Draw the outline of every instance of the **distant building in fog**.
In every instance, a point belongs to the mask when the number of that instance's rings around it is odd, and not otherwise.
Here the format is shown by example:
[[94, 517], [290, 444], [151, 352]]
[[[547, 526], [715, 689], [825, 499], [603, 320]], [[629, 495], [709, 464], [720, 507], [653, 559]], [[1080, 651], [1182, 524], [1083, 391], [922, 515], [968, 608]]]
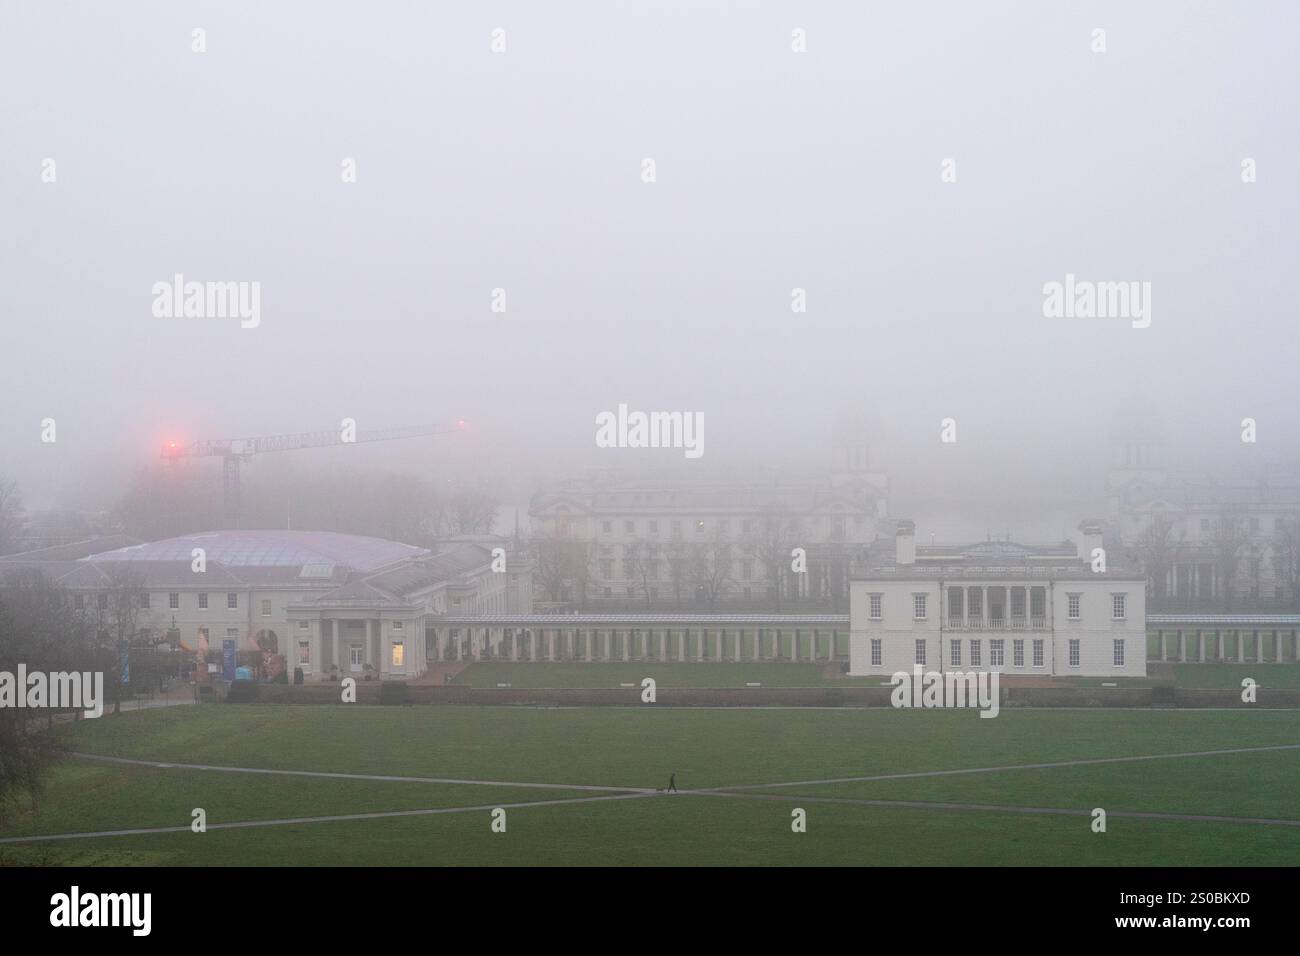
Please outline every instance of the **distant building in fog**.
[[1132, 550], [1148, 574], [1152, 610], [1213, 611], [1240, 609], [1294, 609], [1300, 606], [1300, 467], [1259, 463], [1252, 470], [1226, 480], [1168, 468], [1161, 430], [1148, 423], [1127, 423], [1112, 431], [1113, 456], [1107, 480], [1112, 534]]
[[[529, 512], [538, 602], [569, 608], [716, 609], [746, 607], [778, 608], [794, 605], [847, 609], [849, 575], [876, 536], [887, 513], [888, 479], [884, 472], [871, 467], [866, 440], [839, 432], [834, 443], [831, 469], [822, 480], [775, 482], [622, 481], [610, 479], [573, 480], [535, 494]], [[792, 570], [794, 548], [805, 550], [806, 573]]]

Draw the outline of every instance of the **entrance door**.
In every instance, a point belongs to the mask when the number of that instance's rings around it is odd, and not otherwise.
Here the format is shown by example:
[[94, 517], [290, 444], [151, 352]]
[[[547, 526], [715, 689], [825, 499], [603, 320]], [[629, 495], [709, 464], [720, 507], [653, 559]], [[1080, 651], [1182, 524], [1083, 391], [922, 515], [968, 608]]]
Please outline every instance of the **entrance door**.
[[360, 644], [352, 644], [350, 647], [350, 671], [357, 674], [363, 670], [364, 658], [364, 645]]

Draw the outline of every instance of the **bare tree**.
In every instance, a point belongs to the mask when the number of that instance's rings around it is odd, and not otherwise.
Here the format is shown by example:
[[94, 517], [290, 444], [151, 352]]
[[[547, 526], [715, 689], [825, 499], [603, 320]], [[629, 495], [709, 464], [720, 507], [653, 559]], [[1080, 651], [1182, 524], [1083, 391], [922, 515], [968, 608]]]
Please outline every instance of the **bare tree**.
[[1285, 600], [1293, 605], [1300, 602], [1300, 520], [1290, 518], [1284, 520], [1278, 528], [1273, 538], [1271, 549], [1271, 555], [1276, 579], [1286, 595]]
[[113, 698], [114, 713], [120, 713], [120, 702], [125, 688], [123, 670], [123, 663], [132, 643], [136, 641], [140, 632], [140, 613], [145, 593], [142, 574], [126, 562], [108, 564], [105, 571], [107, 577], [106, 606], [101, 609], [97, 631], [103, 643], [104, 659], [109, 666], [105, 666], [105, 686]]
[[594, 547], [592, 543], [553, 533], [541, 533], [532, 535], [529, 544], [534, 562], [534, 575], [538, 586], [551, 602], [558, 603], [571, 599], [575, 591], [579, 606], [585, 605], [594, 557]]
[[1223, 588], [1224, 610], [1231, 610], [1236, 589], [1236, 581], [1243, 553], [1249, 539], [1244, 517], [1236, 510], [1225, 510], [1216, 518], [1211, 543], [1215, 568]]
[[495, 524], [500, 501], [497, 497], [481, 489], [465, 488], [454, 493], [448, 501], [448, 513], [455, 534], [491, 533]]
[[791, 541], [792, 527], [784, 516], [774, 509], [768, 508], [761, 519], [759, 534], [754, 544], [755, 553], [762, 564], [771, 595], [775, 602], [775, 610], [780, 611], [786, 576], [790, 565], [792, 545]]
[[[84, 643], [86, 616], [76, 611], [66, 592], [33, 570], [6, 578], [0, 593], [0, 669], [13, 675], [21, 662], [33, 670], [51, 672], [68, 669], [94, 670], [91, 648]], [[28, 723], [32, 712], [25, 708], [4, 707], [0, 709], [0, 817], [10, 804], [26, 796], [35, 808], [48, 769], [56, 754], [52, 732], [54, 710], [48, 711], [48, 728], [44, 731]]]
[[1149, 583], [1149, 593], [1153, 599], [1159, 600], [1167, 596], [1167, 575], [1175, 560], [1179, 542], [1174, 539], [1172, 522], [1164, 515], [1157, 513], [1138, 536], [1135, 542], [1135, 552]]
[[683, 593], [691, 578], [691, 556], [685, 544], [679, 541], [674, 541], [669, 545], [667, 558], [670, 583], [674, 594], [675, 606], [681, 609]]
[[717, 600], [729, 587], [734, 580], [732, 550], [731, 544], [723, 538], [719, 530], [715, 530], [710, 540], [696, 545], [692, 548], [691, 563], [691, 577], [697, 592], [708, 604], [711, 609], [716, 608]]
[[658, 545], [639, 538], [624, 547], [624, 569], [627, 576], [638, 581], [638, 589], [642, 592], [647, 608], [652, 605], [651, 590], [651, 582], [657, 582], [659, 566]]

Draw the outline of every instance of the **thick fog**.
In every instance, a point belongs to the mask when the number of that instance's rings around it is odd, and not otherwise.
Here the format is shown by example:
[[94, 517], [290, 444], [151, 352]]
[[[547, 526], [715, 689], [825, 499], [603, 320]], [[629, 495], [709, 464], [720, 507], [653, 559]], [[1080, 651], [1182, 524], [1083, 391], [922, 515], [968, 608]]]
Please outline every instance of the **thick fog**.
[[[919, 534], [1030, 533], [1057, 539], [1103, 504], [1110, 428], [1141, 415], [1160, 420], [1173, 461], [1207, 471], [1290, 457], [1300, 431], [1296, 400], [1300, 127], [1296, 120], [1300, 6], [1280, 3], [1117, 3], [1084, 11], [1068, 3], [694, 3], [5, 3], [0, 26], [0, 475], [19, 482], [26, 507], [111, 508], [164, 443], [333, 428], [352, 417], [361, 429], [468, 420], [464, 434], [266, 457], [245, 467], [394, 471], [494, 482], [504, 500], [524, 503], [539, 483], [603, 465], [642, 475], [725, 477], [824, 473], [837, 417], [859, 415], [876, 465], [891, 475], [891, 513], [917, 517]], [[624, 403], [633, 410], [694, 412], [704, 417], [704, 450], [597, 448], [595, 417]], [[158, 316], [154, 286], [184, 280], [260, 284], [257, 324], [230, 317]], [[1045, 316], [1045, 285], [1077, 281], [1149, 283], [1145, 317]], [[1258, 444], [1239, 441], [1244, 417], [1258, 421]], [[943, 419], [954, 419], [957, 441], [940, 442]], [[58, 440], [42, 442], [44, 420], [55, 420]]]

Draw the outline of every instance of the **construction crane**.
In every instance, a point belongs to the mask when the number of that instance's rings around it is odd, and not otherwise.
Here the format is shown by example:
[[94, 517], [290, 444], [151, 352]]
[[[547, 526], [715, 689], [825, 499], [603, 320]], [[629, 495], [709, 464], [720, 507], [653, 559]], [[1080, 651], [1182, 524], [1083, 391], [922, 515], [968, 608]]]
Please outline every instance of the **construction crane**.
[[228, 528], [237, 529], [240, 517], [240, 464], [260, 453], [449, 434], [466, 430], [466, 423], [462, 418], [453, 425], [421, 425], [384, 429], [362, 430], [349, 429], [350, 420], [345, 420], [343, 428], [254, 438], [202, 440], [186, 445], [173, 440], [164, 443], [160, 457], [169, 460], [186, 458], [219, 457], [223, 458], [223, 494], [225, 519]]

